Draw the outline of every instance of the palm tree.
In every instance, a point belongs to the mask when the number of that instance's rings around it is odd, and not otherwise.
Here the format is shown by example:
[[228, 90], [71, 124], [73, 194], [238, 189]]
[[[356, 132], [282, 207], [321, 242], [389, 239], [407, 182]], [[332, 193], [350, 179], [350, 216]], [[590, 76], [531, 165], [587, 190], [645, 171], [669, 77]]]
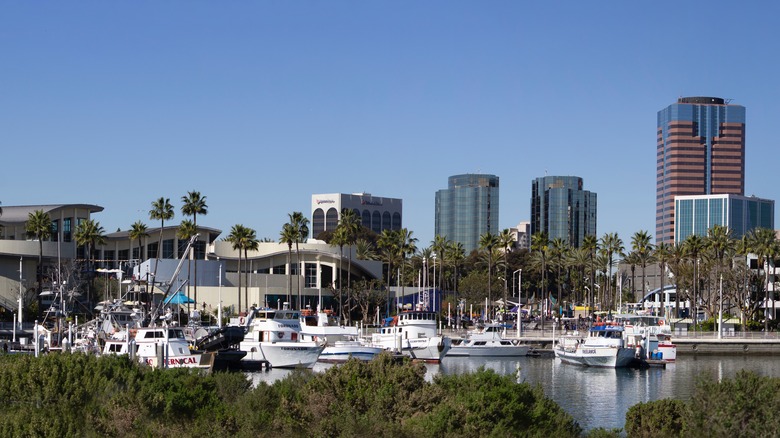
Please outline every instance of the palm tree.
[[390, 313], [390, 296], [389, 298], [391, 283], [390, 285], [392, 267], [393, 263], [400, 263], [401, 259], [400, 257], [401, 245], [399, 237], [399, 233], [392, 230], [384, 229], [380, 235], [378, 240], [378, 244], [383, 262], [387, 264], [387, 288], [386, 317], [389, 317]]
[[147, 226], [139, 220], [133, 223], [129, 232], [129, 236], [131, 241], [131, 247], [132, 245], [132, 241], [137, 240], [139, 241], [139, 259], [142, 259], [142, 238], [150, 236], [147, 232]]
[[644, 298], [647, 294], [646, 279], [645, 270], [648, 262], [650, 262], [652, 255], [653, 246], [650, 242], [651, 240], [651, 236], [648, 232], [643, 230], [634, 233], [632, 237], [632, 250], [636, 253], [638, 261], [642, 269], [642, 291], [643, 289], [642, 297]]
[[[193, 221], [187, 220], [183, 220], [177, 230], [176, 234], [178, 239], [183, 240], [189, 241], [196, 233], [197, 235], [196, 227]], [[192, 256], [191, 258], [189, 253], [187, 254], [188, 264], [188, 285], [187, 290], [189, 290], [189, 276]], [[187, 309], [189, 314], [190, 304], [188, 301]], [[187, 293], [187, 297], [189, 298], [189, 293]], [[197, 304], [197, 299], [195, 301]], [[192, 248], [189, 249], [192, 251]]]
[[[447, 236], [435, 235], [430, 247], [433, 252], [439, 256], [438, 258], [440, 261], [440, 274], [438, 278], [438, 285], [433, 285], [440, 290], [442, 289], [441, 287], [442, 279], [444, 276], [443, 271], [445, 252], [447, 245], [448, 241], [446, 237]], [[434, 258], [434, 272], [436, 268], [436, 262], [437, 258]]]
[[174, 209], [170, 202], [169, 198], [160, 197], [156, 201], [152, 202], [152, 209], [149, 213], [151, 220], [161, 220], [160, 235], [157, 248], [157, 252], [153, 277], [153, 283], [157, 281], [156, 277], [159, 260], [161, 256], [163, 233], [164, 224], [166, 220], [171, 220], [174, 216]]
[[347, 276], [347, 284], [348, 290], [351, 290], [351, 273], [352, 251], [352, 245], [354, 245], [361, 227], [361, 221], [354, 209], [344, 208], [341, 212], [341, 218], [337, 227], [337, 231], [339, 228], [343, 229], [344, 236], [346, 240], [346, 244], [350, 246]]
[[557, 288], [557, 302], [559, 310], [559, 317], [563, 316], [562, 315], [560, 310], [562, 305], [562, 286], [563, 280], [561, 274], [561, 269], [564, 265], [564, 261], [567, 255], [568, 249], [568, 245], [564, 239], [560, 238], [554, 238], [551, 242], [551, 260], [556, 268], [557, 272], [556, 278]]
[[238, 277], [238, 304], [237, 309], [240, 313], [242, 308], [241, 291], [242, 284], [241, 273], [241, 259], [242, 255], [241, 251], [245, 242], [247, 230], [242, 224], [235, 224], [231, 229], [230, 234], [224, 239], [231, 244], [232, 249], [238, 251], [238, 265], [237, 269]]
[[[716, 263], [716, 279], [720, 278], [723, 265], [726, 257], [733, 255], [736, 248], [736, 244], [732, 237], [732, 231], [727, 227], [716, 224], [708, 230], [707, 240], [706, 241], [707, 245], [712, 252]], [[719, 307], [722, 308], [722, 293], [719, 296]], [[717, 330], [721, 330], [720, 325]]]
[[330, 246], [339, 246], [339, 258], [338, 273], [337, 277], [338, 281], [339, 307], [339, 320], [343, 317], [344, 308], [343, 304], [342, 283], [342, 272], [343, 248], [348, 242], [347, 229], [342, 227], [337, 227], [330, 241]]
[[293, 244], [296, 240], [297, 233], [292, 224], [288, 223], [285, 223], [280, 233], [280, 243], [287, 244], [288, 248], [287, 267], [288, 265], [288, 281], [287, 302], [289, 303], [291, 300], [291, 287], [292, 279], [291, 275], [292, 271], [291, 258], [292, 248]]
[[764, 305], [765, 313], [764, 321], [765, 325], [764, 330], [768, 333], [768, 321], [770, 317], [768, 306], [769, 306], [769, 269], [771, 264], [771, 260], [778, 252], [778, 243], [774, 231], [766, 228], [754, 228], [748, 235], [748, 240], [750, 243], [751, 252], [757, 255], [759, 269], [764, 268], [765, 274], [765, 279], [763, 283], [765, 290], [765, 298]]
[[[77, 245], [85, 247], [85, 254], [87, 258], [87, 270], [91, 272], [92, 270], [92, 248], [98, 245], [105, 245], [105, 233], [103, 227], [99, 225], [99, 223], [91, 219], [88, 219], [83, 221], [78, 225], [74, 235]], [[88, 283], [88, 288], [87, 301], [90, 302], [90, 286]], [[90, 281], [93, 276], [90, 272]]]
[[[413, 236], [413, 231], [411, 231], [406, 228], [402, 228], [395, 231], [397, 235], [400, 262], [400, 266], [405, 266], [407, 262], [407, 257], [416, 253], [417, 251], [416, 242], [419, 240]], [[402, 297], [405, 293], [403, 284], [401, 278], [401, 269], [398, 273], [397, 285], [400, 285], [402, 289]]]
[[289, 214], [289, 223], [293, 232], [295, 246], [296, 248], [296, 262], [298, 281], [298, 309], [301, 309], [302, 302], [301, 301], [301, 285], [300, 278], [302, 274], [301, 271], [300, 253], [299, 248], [299, 243], [303, 242], [308, 236], [309, 231], [308, 224], [308, 219], [300, 212], [294, 212]]
[[666, 306], [665, 299], [666, 295], [664, 290], [665, 286], [666, 268], [671, 256], [671, 250], [670, 245], [664, 242], [656, 244], [653, 254], [653, 258], [658, 262], [660, 272], [661, 288], [661, 298], [662, 316], [667, 319], [668, 313], [666, 310]]
[[684, 253], [692, 263], [693, 267], [693, 298], [692, 307], [694, 326], [694, 330], [695, 332], [698, 321], [698, 299], [697, 295], [698, 283], [698, 275], [699, 255], [705, 247], [704, 239], [700, 236], [695, 234], [691, 234], [683, 241]]
[[[548, 235], [542, 231], [531, 235], [531, 249], [538, 257], [541, 264], [541, 274], [542, 278], [541, 283], [541, 292], [540, 297], [546, 303], [548, 296], [548, 292], [546, 288], [546, 275], [548, 255], [550, 250], [549, 247], [549, 242]], [[542, 324], [542, 329], [544, 329], [545, 313], [543, 310], [541, 322]]]
[[[491, 307], [492, 305], [491, 283], [493, 259], [494, 257], [493, 249], [499, 246], [500, 242], [498, 236], [493, 234], [488, 231], [488, 232], [481, 234], [479, 240], [479, 245], [481, 249], [485, 251], [488, 263], [488, 302]], [[490, 315], [490, 309], [485, 309], [486, 317]]]
[[[623, 243], [617, 233], [607, 233], [602, 238], [601, 244], [602, 250], [607, 255], [608, 263], [608, 271], [607, 293], [610, 300], [613, 300], [612, 281], [613, 256], [616, 254], [621, 254], [624, 250]], [[614, 303], [614, 302], [609, 304], [610, 309]]]
[[504, 305], [507, 312], [509, 308], [508, 303], [508, 291], [507, 287], [508, 269], [508, 256], [515, 242], [515, 236], [508, 228], [501, 231], [501, 232], [498, 236], [499, 244], [501, 247], [503, 252], [504, 266]]
[[355, 253], [356, 257], [360, 260], [377, 260], [377, 255], [375, 249], [375, 245], [371, 242], [365, 239], [356, 239], [355, 246]]
[[[445, 259], [453, 268], [453, 283], [454, 299], [456, 306], [459, 305], [458, 296], [458, 278], [459, 268], [465, 258], [465, 251], [462, 243], [450, 241], [449, 242], [445, 250]], [[459, 319], [460, 313], [463, 309], [459, 309], [456, 313], [456, 327]]]
[[50, 216], [42, 210], [37, 210], [28, 214], [28, 219], [25, 225], [25, 230], [28, 237], [37, 239], [39, 242], [39, 254], [36, 275], [36, 280], [39, 286], [41, 286], [43, 274], [42, 269], [42, 264], [43, 240], [50, 238], [52, 233], [52, 222]]
[[583, 248], [588, 251], [590, 263], [590, 277], [589, 304], [590, 312], [593, 312], [594, 304], [594, 294], [595, 272], [594, 260], [599, 247], [598, 244], [598, 238], [594, 235], [586, 235], [583, 240], [582, 247]]
[[[197, 215], [204, 215], [208, 214], [206, 200], [206, 196], [201, 196], [200, 192], [196, 191], [189, 191], [186, 195], [181, 198], [182, 204], [181, 211], [184, 216], [193, 216], [193, 224], [196, 235], [197, 233]], [[198, 299], [197, 290], [198, 281], [197, 274], [197, 260], [199, 259], [197, 247], [196, 247], [195, 252], [194, 279], [194, 300], [197, 306]], [[197, 239], [196, 237], [196, 245], [197, 245]]]
[[628, 253], [622, 255], [623, 259], [623, 263], [630, 265], [631, 275], [631, 301], [639, 301], [636, 296], [635, 275], [636, 265], [640, 263], [639, 257], [636, 251], [631, 251]]
[[256, 230], [244, 226], [244, 233], [242, 246], [244, 251], [245, 275], [245, 304], [248, 310], [250, 306], [248, 298], [249, 280], [248, 276], [250, 271], [245, 267], [249, 263], [248, 258], [248, 250], [258, 251], [260, 241], [257, 239]]

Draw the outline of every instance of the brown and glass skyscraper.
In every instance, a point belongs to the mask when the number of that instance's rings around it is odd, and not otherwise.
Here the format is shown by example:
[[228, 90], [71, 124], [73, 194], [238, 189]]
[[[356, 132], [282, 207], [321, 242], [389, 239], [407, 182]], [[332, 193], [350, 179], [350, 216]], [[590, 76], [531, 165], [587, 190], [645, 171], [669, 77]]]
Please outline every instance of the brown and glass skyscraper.
[[674, 197], [678, 195], [698, 195], [725, 194], [744, 195], [745, 145], [745, 107], [730, 104], [721, 98], [707, 97], [686, 97], [658, 112], [657, 127], [656, 242], [670, 243], [674, 242]]

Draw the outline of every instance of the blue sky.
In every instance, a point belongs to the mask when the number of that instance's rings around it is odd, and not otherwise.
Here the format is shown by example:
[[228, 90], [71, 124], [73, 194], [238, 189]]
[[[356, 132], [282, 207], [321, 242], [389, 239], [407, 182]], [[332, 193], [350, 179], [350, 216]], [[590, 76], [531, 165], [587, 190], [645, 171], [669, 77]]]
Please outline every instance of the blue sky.
[[228, 232], [237, 222], [256, 229], [258, 236], [276, 239], [289, 211], [309, 213], [312, 193], [365, 192], [404, 200], [404, 223], [426, 247], [434, 235], [434, 195], [454, 173], [490, 173], [500, 176], [500, 228], [507, 228], [529, 219], [531, 180], [544, 174], [582, 176], [586, 189], [598, 193], [598, 233], [617, 232], [626, 244], [639, 229], [654, 233], [656, 112], [682, 96], [720, 96], [747, 107], [746, 194], [778, 200], [773, 128], [778, 116], [779, 6], [772, 2], [599, 2], [449, 1], [263, 1], [5, 2], [0, 5], [0, 201], [5, 205], [92, 203], [106, 208], [95, 217], [108, 232], [127, 228], [138, 219], [157, 227], [147, 216], [152, 200], [169, 196], [181, 221], [180, 198], [192, 189], [205, 194], [210, 213], [197, 222]]

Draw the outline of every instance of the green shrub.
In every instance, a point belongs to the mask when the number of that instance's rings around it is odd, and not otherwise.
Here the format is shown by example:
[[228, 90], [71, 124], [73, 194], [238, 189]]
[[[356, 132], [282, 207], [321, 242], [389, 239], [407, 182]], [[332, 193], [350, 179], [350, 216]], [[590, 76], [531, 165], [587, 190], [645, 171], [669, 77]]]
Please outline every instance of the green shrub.
[[653, 438], [661, 436], [668, 437], [678, 437], [682, 436], [684, 418], [687, 408], [685, 403], [679, 400], [666, 399], [644, 403], [640, 403], [630, 407], [626, 414], [625, 430], [628, 438]]

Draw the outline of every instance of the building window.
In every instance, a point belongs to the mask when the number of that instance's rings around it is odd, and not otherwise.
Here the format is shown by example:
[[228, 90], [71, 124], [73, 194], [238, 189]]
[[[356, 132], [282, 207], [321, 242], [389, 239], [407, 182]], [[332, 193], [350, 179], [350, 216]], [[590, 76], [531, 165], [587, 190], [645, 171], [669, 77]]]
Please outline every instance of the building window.
[[363, 210], [362, 214], [361, 215], [362, 222], [362, 226], [368, 228], [366, 229], [371, 229], [371, 214], [369, 210]]
[[148, 243], [147, 246], [147, 255], [151, 258], [157, 258], [158, 256], [158, 250], [159, 244], [158, 242], [154, 242], [152, 243]]
[[271, 273], [273, 274], [282, 275], [286, 274], [286, 267], [283, 263], [282, 265], [278, 265], [273, 267]]
[[66, 242], [71, 242], [72, 240], [72, 218], [64, 218], [63, 223], [63, 241]]
[[392, 218], [392, 229], [395, 230], [400, 230], [402, 226], [401, 216], [399, 212], [394, 212]]
[[121, 262], [127, 262], [129, 259], [129, 250], [119, 250], [118, 255], [118, 260]]
[[51, 232], [50, 241], [54, 242], [58, 241], [59, 225], [59, 220], [53, 220], [51, 223]]
[[381, 225], [382, 227], [381, 215], [379, 211], [374, 211], [372, 215], [372, 225], [371, 229], [377, 234], [381, 233], [382, 230]]
[[171, 259], [175, 258], [174, 251], [174, 240], [172, 239], [167, 239], [163, 241], [163, 245], [162, 249], [163, 253], [162, 258], [165, 259]]
[[312, 225], [313, 235], [316, 239], [321, 232], [325, 231], [325, 213], [320, 207], [314, 210], [312, 217]]
[[326, 214], [326, 222], [325, 229], [330, 231], [334, 231], [337, 227], [339, 218], [338, 212], [336, 208], [329, 208]]
[[309, 288], [317, 288], [317, 263], [305, 263], [305, 280], [304, 287]]

